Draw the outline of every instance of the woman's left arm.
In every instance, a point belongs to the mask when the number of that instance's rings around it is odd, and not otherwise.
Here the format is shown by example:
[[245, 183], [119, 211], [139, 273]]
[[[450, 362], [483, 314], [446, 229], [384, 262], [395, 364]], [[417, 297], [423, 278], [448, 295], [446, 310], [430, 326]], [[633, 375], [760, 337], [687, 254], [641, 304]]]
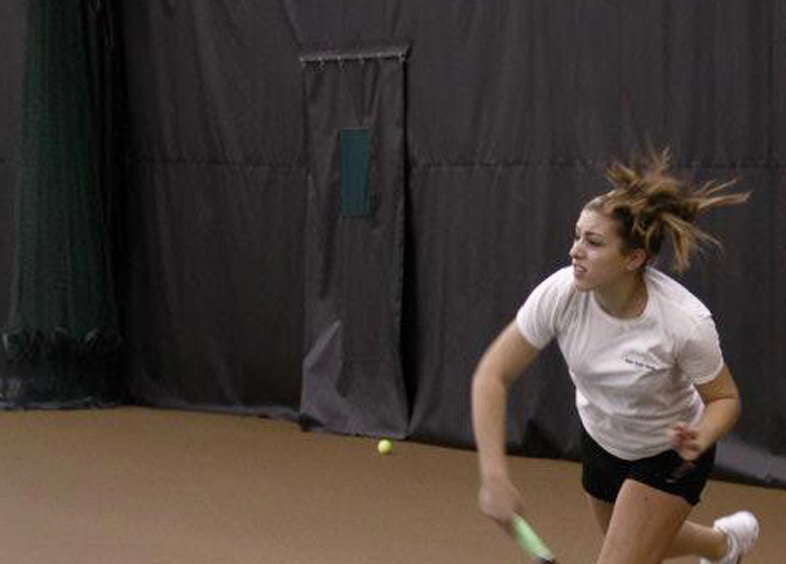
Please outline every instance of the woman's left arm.
[[733, 427], [737, 420], [740, 412], [740, 403], [739, 392], [728, 367], [724, 365], [717, 377], [705, 384], [695, 385], [705, 405], [704, 413], [697, 425], [693, 426], [683, 423], [678, 423], [672, 428], [671, 437], [673, 446], [685, 460], [694, 460], [709, 448]]

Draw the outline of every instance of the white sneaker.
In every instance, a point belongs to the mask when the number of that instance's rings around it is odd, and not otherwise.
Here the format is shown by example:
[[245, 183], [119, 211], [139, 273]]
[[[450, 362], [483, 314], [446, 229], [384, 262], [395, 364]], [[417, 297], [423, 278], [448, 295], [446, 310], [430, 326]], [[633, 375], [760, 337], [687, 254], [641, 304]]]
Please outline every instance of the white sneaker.
[[700, 564], [739, 564], [743, 555], [747, 554], [751, 550], [759, 535], [759, 525], [755, 516], [747, 511], [740, 511], [716, 520], [712, 528], [726, 533], [729, 548], [725, 556], [718, 560], [700, 559]]

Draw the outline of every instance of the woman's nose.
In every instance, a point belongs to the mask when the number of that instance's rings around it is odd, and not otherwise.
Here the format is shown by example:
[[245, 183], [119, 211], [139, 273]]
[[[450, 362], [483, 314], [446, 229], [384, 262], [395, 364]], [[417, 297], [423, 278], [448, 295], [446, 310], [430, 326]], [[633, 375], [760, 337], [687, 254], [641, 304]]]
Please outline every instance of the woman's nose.
[[573, 243], [571, 247], [569, 252], [569, 256], [572, 258], [577, 258], [579, 257], [581, 253], [581, 249], [580, 240], [576, 239]]

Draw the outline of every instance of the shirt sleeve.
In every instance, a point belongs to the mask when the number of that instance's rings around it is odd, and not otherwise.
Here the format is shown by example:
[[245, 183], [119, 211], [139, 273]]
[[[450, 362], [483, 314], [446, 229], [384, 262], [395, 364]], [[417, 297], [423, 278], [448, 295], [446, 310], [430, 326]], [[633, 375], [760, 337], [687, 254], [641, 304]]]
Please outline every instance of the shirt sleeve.
[[563, 271], [558, 271], [547, 278], [534, 289], [520, 308], [516, 316], [516, 323], [519, 330], [527, 341], [536, 348], [543, 349], [557, 335], [559, 314], [561, 309], [562, 299], [565, 289], [563, 281], [564, 275]]
[[684, 374], [694, 384], [704, 384], [713, 380], [717, 377], [724, 365], [724, 361], [716, 328], [713, 319], [709, 316], [699, 321], [689, 338], [685, 342], [678, 356], [678, 362]]

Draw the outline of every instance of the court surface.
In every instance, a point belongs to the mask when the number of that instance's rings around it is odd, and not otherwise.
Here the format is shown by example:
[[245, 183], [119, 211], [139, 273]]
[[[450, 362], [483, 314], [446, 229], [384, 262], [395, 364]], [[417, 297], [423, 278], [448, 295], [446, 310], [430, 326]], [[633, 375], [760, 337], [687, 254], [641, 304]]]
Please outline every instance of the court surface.
[[[523, 553], [476, 510], [476, 462], [474, 452], [405, 442], [396, 443], [391, 455], [377, 454], [376, 440], [303, 432], [294, 424], [248, 416], [124, 407], [113, 409], [77, 411], [26, 411], [0, 413], [0, 556], [2, 561], [23, 564], [262, 564], [344, 564], [363, 563], [386, 564], [528, 563]], [[565, 564], [593, 564], [601, 543], [580, 489], [577, 463], [512, 457], [511, 466], [529, 508], [528, 518]], [[786, 562], [786, 537], [778, 532], [786, 516], [786, 491], [712, 482], [691, 518], [703, 522], [744, 507], [758, 514], [762, 523], [762, 539], [744, 564]], [[686, 563], [695, 560], [681, 559], [669, 562]]]

